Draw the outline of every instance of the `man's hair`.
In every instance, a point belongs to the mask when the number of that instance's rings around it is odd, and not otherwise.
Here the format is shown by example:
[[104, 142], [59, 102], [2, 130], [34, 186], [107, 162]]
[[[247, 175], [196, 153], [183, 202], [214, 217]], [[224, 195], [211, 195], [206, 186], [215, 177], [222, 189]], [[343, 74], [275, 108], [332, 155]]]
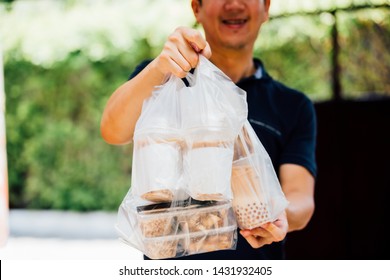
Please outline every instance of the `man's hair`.
[[[199, 4], [202, 5], [202, 0], [198, 0]], [[265, 0], [263, 0], [263, 3], [265, 3]]]

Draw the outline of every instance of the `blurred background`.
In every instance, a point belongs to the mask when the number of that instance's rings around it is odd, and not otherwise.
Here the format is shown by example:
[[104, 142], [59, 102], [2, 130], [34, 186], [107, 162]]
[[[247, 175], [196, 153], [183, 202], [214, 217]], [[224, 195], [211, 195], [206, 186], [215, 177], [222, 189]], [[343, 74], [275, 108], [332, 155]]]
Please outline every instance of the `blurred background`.
[[[61, 250], [56, 244], [64, 243], [70, 255], [86, 250], [88, 254], [77, 253], [79, 257], [124, 258], [141, 258], [140, 254], [118, 241], [114, 228], [117, 208], [130, 188], [132, 145], [110, 146], [101, 139], [99, 128], [101, 115], [106, 102], [113, 91], [125, 81], [138, 63], [159, 53], [167, 36], [179, 25], [195, 26], [189, 0], [78, 0], [17, 0], [0, 2], [0, 147], [0, 212], [0, 236], [4, 246], [0, 251], [0, 256], [7, 258], [47, 256]], [[316, 188], [316, 213], [305, 231], [290, 234], [287, 240], [287, 256], [292, 259], [389, 259], [390, 243], [384, 231], [390, 211], [387, 200], [390, 195], [389, 164], [390, 153], [388, 132], [390, 125], [390, 0], [272, 0], [270, 21], [263, 26], [254, 54], [263, 60], [271, 76], [305, 93], [315, 103], [318, 121], [318, 137], [317, 156], [319, 171]], [[63, 250], [59, 257], [67, 256]]]

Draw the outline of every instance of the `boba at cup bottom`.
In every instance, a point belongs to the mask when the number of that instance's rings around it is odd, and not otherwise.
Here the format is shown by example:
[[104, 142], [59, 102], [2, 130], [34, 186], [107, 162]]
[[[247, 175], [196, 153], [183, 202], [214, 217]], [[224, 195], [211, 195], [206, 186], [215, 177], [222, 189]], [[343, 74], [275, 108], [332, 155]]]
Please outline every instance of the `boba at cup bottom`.
[[221, 201], [226, 200], [226, 199], [222, 193], [208, 193], [206, 194], [198, 194], [194, 195], [193, 199], [194, 198], [201, 201]]
[[162, 189], [160, 190], [156, 190], [150, 191], [141, 195], [141, 198], [149, 201], [156, 202], [171, 202], [173, 199], [173, 194], [171, 190], [167, 189]]

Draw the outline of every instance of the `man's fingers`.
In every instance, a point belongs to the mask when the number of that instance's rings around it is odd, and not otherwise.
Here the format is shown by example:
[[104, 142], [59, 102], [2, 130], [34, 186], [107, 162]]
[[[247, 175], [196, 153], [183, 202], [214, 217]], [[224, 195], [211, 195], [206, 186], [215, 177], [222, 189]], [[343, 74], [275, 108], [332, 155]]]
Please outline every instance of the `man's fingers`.
[[[199, 53], [201, 53], [206, 46], [209, 50], [209, 46], [199, 31], [190, 28], [184, 27], [179, 27], [169, 36], [167, 41], [164, 46], [164, 50], [179, 67], [181, 67], [184, 72], [187, 72], [194, 68], [198, 65], [199, 59]], [[206, 54], [211, 51], [206, 50]]]
[[167, 73], [171, 73], [176, 76], [182, 78], [186, 76], [188, 71], [192, 68], [189, 64], [180, 54], [178, 55], [173, 52], [169, 51], [166, 47], [164, 47], [164, 51], [159, 55], [160, 66], [163, 71]]
[[190, 45], [195, 52], [200, 53], [202, 51], [195, 43], [191, 42], [189, 42]]
[[209, 59], [210, 58], [212, 54], [211, 49], [208, 43], [206, 41], [206, 46], [201, 52], [201, 54], [205, 56], [205, 57]]
[[286, 231], [272, 223], [266, 223], [260, 227], [249, 230], [241, 230], [240, 233], [247, 241], [253, 248], [259, 248], [265, 245], [270, 244], [273, 242], [278, 242], [284, 239], [286, 235]]
[[183, 36], [185, 39], [196, 53], [200, 53], [206, 57], [206, 58], [210, 58], [211, 56], [211, 49], [209, 45], [205, 39], [199, 31], [193, 29], [182, 27]]
[[183, 27], [179, 27], [169, 36], [159, 57], [158, 64], [163, 73], [170, 73], [181, 78], [185, 77], [192, 68], [196, 68], [199, 62], [199, 54], [201, 54], [208, 58], [211, 56], [211, 50], [209, 45], [205, 40], [200, 32], [194, 29]]
[[286, 234], [285, 233], [282, 229], [278, 228], [277, 226], [272, 223], [268, 223], [263, 226], [263, 228], [264, 228], [272, 235], [275, 240], [276, 241], [280, 241], [284, 239]]
[[194, 29], [183, 27], [178, 29], [183, 35], [183, 36], [187, 42], [189, 42], [196, 52], [199, 52], [205, 48], [207, 44], [206, 40], [205, 40], [200, 32]]
[[269, 238], [265, 238], [260, 236], [257, 236], [250, 234], [251, 233], [244, 231], [239, 232], [241, 233], [253, 249], [254, 248], [259, 248], [265, 245], [272, 243], [272, 242]]
[[244, 236], [247, 235], [260, 236], [258, 237], [270, 238], [274, 236], [267, 230], [263, 228], [260, 227], [249, 230], [243, 230], [241, 231]]

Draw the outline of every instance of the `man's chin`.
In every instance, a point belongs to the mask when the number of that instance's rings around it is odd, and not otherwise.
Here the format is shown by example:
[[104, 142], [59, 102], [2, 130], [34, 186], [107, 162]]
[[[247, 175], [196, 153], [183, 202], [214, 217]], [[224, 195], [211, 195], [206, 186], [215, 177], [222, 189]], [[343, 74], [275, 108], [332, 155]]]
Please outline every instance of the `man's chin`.
[[245, 49], [245, 47], [249, 44], [245, 42], [240, 42], [234, 41], [236, 42], [224, 42], [224, 44], [223, 44], [226, 49], [237, 50], [241, 50]]

